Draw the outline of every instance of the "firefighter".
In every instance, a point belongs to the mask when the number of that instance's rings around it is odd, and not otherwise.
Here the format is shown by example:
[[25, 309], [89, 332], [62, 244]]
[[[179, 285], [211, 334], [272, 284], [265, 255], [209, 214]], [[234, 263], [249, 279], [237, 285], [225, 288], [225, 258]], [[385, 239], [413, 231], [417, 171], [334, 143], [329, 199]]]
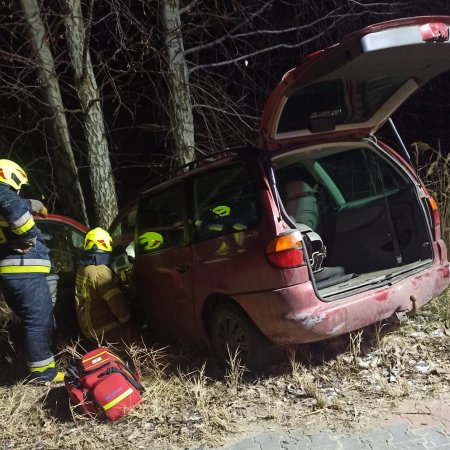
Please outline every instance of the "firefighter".
[[40, 201], [23, 199], [19, 194], [22, 186], [28, 184], [28, 178], [23, 169], [13, 161], [1, 158], [0, 163], [0, 287], [7, 304], [21, 320], [23, 328], [26, 353], [31, 380], [45, 382], [50, 381], [59, 382], [64, 380], [64, 372], [57, 370], [51, 349], [53, 326], [53, 308], [51, 295], [46, 277], [51, 267], [49, 253], [42, 236], [33, 219], [33, 212], [45, 216], [48, 212]]
[[76, 278], [76, 300], [77, 316], [80, 329], [84, 336], [91, 342], [100, 345], [107, 342], [114, 344], [119, 351], [125, 343], [129, 343], [136, 335], [136, 328], [130, 324], [131, 314], [129, 306], [111, 268], [112, 239], [108, 232], [98, 227], [89, 231], [85, 236], [84, 251], [80, 261], [80, 266]]

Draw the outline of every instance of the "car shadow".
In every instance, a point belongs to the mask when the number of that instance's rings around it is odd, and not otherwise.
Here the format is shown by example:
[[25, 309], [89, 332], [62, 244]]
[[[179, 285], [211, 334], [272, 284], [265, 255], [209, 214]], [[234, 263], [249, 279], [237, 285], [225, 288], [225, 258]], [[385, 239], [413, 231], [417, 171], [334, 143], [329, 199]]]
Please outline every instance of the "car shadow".
[[40, 400], [43, 409], [46, 410], [49, 415], [54, 418], [59, 422], [74, 422], [74, 418], [73, 416], [69, 398], [66, 388], [64, 386], [60, 386], [51, 389]]

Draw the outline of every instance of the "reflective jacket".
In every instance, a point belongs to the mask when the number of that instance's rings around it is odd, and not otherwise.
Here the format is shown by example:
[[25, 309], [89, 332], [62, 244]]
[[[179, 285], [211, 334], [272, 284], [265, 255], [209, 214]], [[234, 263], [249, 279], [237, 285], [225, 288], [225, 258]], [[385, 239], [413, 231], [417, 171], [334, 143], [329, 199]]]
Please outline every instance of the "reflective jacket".
[[129, 308], [121, 290], [118, 286], [115, 276], [109, 266], [109, 253], [100, 252], [95, 254], [86, 253], [81, 261], [81, 266], [77, 272], [76, 281], [76, 305], [78, 322], [81, 332], [87, 337], [100, 338], [113, 329], [129, 321], [131, 317]]
[[49, 273], [51, 266], [49, 256], [49, 251], [43, 240], [41, 233], [34, 221], [31, 210], [31, 201], [22, 198], [18, 195], [6, 184], [0, 182], [0, 277], [5, 278], [16, 278]]

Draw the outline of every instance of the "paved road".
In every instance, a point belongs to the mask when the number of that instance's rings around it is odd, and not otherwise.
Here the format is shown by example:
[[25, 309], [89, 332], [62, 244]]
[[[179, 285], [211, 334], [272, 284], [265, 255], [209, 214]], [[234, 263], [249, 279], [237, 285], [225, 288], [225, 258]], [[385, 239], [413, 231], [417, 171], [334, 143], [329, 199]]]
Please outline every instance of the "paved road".
[[300, 449], [317, 450], [361, 450], [371, 449], [375, 450], [394, 449], [450, 449], [450, 403], [448, 399], [417, 402], [410, 400], [404, 401], [393, 413], [375, 423], [373, 429], [364, 433], [352, 434], [337, 433], [329, 431], [311, 433], [299, 431], [279, 432], [266, 432], [241, 440], [230, 446], [224, 447], [223, 450], [296, 450]]
[[450, 437], [441, 427], [430, 427], [418, 429], [414, 429], [405, 421], [389, 427], [377, 429], [364, 434], [356, 435], [347, 435], [328, 432], [323, 432], [312, 434], [306, 434], [299, 431], [295, 431], [286, 433], [272, 432], [261, 433], [253, 437], [245, 439], [225, 449], [228, 450], [296, 450], [300, 449], [319, 450], [361, 450], [371, 449], [375, 450], [392, 449], [450, 449]]

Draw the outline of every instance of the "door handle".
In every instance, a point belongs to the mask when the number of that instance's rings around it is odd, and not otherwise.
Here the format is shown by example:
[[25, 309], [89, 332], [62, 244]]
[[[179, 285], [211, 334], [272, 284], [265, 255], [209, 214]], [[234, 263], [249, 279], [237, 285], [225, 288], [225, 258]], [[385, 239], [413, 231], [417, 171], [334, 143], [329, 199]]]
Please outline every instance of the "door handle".
[[176, 271], [182, 274], [186, 272], [189, 268], [190, 270], [190, 265], [181, 263], [181, 264], [176, 265], [175, 268]]

